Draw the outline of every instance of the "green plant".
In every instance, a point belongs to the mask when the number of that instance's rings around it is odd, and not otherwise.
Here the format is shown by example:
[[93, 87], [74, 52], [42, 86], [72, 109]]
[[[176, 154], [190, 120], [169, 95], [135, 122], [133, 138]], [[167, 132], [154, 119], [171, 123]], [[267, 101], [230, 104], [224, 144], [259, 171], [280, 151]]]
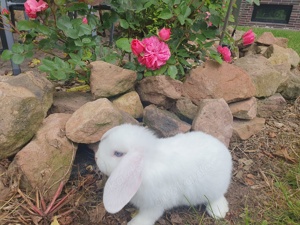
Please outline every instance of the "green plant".
[[40, 70], [47, 73], [50, 79], [61, 80], [66, 80], [74, 78], [82, 79], [89, 82], [89, 62], [95, 60], [100, 50], [100, 36], [96, 34], [102, 30], [98, 16], [95, 15], [95, 10], [83, 2], [75, 2], [71, 0], [57, 0], [44, 2], [40, 0], [39, 3], [43, 3], [44, 8], [40, 9], [35, 6], [36, 0], [28, 0], [25, 4], [25, 10], [29, 16], [34, 19], [19, 21], [14, 27], [8, 16], [2, 16], [6, 23], [9, 24], [13, 31], [19, 34], [19, 43], [15, 43], [11, 50], [5, 50], [0, 57], [4, 60], [12, 59], [13, 63], [20, 64], [27, 58], [31, 58], [36, 50], [42, 51], [48, 55], [46, 58], [42, 59], [42, 63], [39, 67]]
[[[124, 1], [112, 0], [111, 4], [117, 14], [120, 24], [120, 29], [121, 33], [115, 45], [122, 50], [119, 61], [121, 66], [135, 70], [140, 73], [140, 77], [165, 74], [177, 79], [183, 79], [188, 70], [204, 61], [208, 58], [210, 58], [222, 63], [222, 58], [213, 46], [218, 39], [220, 33], [219, 29], [222, 25], [229, 1], [213, 0], [214, 1], [178, 0], [154, 0]], [[172, 33], [171, 38], [167, 43], [171, 52], [171, 56], [165, 65], [156, 70], [150, 70], [141, 65], [137, 62], [136, 58], [132, 59], [130, 45], [133, 38], [141, 39], [155, 35], [162, 27], [170, 28]], [[233, 41], [228, 34], [224, 41], [225, 44], [232, 45]], [[129, 54], [126, 60], [123, 58]]]

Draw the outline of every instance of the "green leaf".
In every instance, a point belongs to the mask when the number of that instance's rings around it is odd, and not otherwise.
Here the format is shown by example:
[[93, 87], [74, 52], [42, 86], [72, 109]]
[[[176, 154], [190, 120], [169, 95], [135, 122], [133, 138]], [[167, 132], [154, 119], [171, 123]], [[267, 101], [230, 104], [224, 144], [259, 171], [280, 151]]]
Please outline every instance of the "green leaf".
[[67, 74], [63, 71], [54, 71], [56, 72], [52, 72], [50, 73], [52, 77], [56, 79], [57, 80], [65, 80], [67, 78]]
[[151, 71], [147, 71], [144, 73], [144, 77], [146, 77], [153, 76], [153, 72]]
[[76, 54], [72, 53], [69, 54], [69, 55], [72, 59], [77, 61], [81, 61], [81, 57]]
[[171, 13], [170, 9], [167, 8], [162, 11], [161, 12], [159, 16], [158, 17], [165, 20], [172, 18], [173, 16], [172, 11]]
[[53, 70], [51, 68], [46, 65], [43, 65], [43, 64], [39, 66], [38, 69], [43, 72], [49, 73]]
[[65, 34], [68, 38], [69, 37], [73, 39], [75, 39], [79, 38], [79, 30], [73, 29], [69, 29], [65, 30]]
[[38, 24], [36, 28], [37, 30], [37, 31], [45, 35], [50, 35], [52, 33], [51, 29], [48, 29], [50, 28], [44, 25], [39, 24], [39, 26]]
[[26, 31], [30, 30], [36, 27], [37, 24], [32, 20], [22, 20], [18, 22], [17, 25], [17, 29], [21, 31], [23, 30]]
[[184, 16], [180, 14], [180, 16], [179, 14], [177, 18], [182, 26], [183, 24], [184, 26], [185, 21], [185, 17]]
[[24, 51], [24, 46], [19, 43], [14, 43], [12, 47], [12, 52], [15, 53], [23, 53]]
[[163, 65], [162, 67], [154, 71], [154, 74], [157, 75], [163, 75], [167, 69], [167, 65]]
[[86, 44], [91, 43], [91, 39], [89, 38], [83, 38], [82, 41], [82, 43]]
[[81, 40], [79, 39], [78, 39], [74, 41], [75, 45], [78, 46], [83, 46], [83, 44]]
[[129, 28], [129, 24], [126, 20], [122, 19], [120, 19], [120, 26], [125, 29], [128, 29]]
[[72, 23], [71, 22], [69, 17], [67, 16], [63, 16], [58, 19], [56, 24], [58, 28], [59, 29], [63, 31], [67, 31], [68, 29], [72, 29], [73, 27]]
[[6, 60], [10, 60], [13, 54], [11, 50], [7, 50], [7, 49], [3, 51], [1, 55], [1, 59]]
[[25, 54], [25, 58], [32, 58], [34, 54], [34, 52], [33, 51], [29, 51]]
[[116, 41], [116, 46], [122, 50], [127, 52], [131, 52], [131, 39], [125, 38], [121, 38]]
[[14, 54], [11, 59], [12, 59], [12, 61], [16, 64], [20, 64], [25, 60], [25, 56], [20, 54]]
[[169, 67], [167, 71], [167, 73], [171, 78], [175, 79], [178, 72], [177, 67], [173, 65], [169, 66]]

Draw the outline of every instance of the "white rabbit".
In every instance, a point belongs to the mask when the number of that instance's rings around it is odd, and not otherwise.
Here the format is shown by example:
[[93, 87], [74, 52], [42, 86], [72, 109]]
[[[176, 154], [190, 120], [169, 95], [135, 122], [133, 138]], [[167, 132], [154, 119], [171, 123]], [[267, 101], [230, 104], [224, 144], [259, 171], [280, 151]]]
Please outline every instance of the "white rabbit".
[[96, 156], [96, 162], [100, 170], [109, 177], [104, 189], [104, 194], [103, 198], [105, 209], [110, 213], [115, 213], [119, 211], [129, 202], [136, 206], [140, 211], [127, 225], [152, 225], [161, 217], [165, 210], [178, 206], [186, 205], [187, 206], [205, 204], [207, 212], [212, 216], [218, 219], [224, 218], [229, 209], [227, 201], [224, 196], [230, 183], [232, 166], [231, 155], [226, 146], [215, 138], [207, 134], [200, 132], [192, 132], [184, 134], [179, 134], [173, 137], [159, 139], [149, 130], [141, 126], [128, 124], [124, 124], [111, 129], [104, 134], [101, 140]]

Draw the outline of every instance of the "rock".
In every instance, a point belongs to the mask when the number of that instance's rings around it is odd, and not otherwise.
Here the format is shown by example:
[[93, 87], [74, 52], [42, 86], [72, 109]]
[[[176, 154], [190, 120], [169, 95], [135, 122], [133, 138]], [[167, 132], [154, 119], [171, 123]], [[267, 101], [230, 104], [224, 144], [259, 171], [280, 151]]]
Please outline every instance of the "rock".
[[188, 98], [182, 98], [178, 100], [177, 99], [175, 106], [170, 109], [181, 119], [188, 122], [192, 122], [192, 121], [196, 115], [198, 110], [198, 107]]
[[78, 92], [69, 92], [62, 91], [54, 93], [53, 100], [53, 104], [50, 110], [51, 113], [67, 113], [71, 114], [77, 110], [79, 108], [86, 103], [94, 100], [91, 94], [90, 93]]
[[233, 124], [233, 138], [241, 139], [242, 140], [246, 140], [252, 136], [263, 130], [265, 122], [265, 119], [256, 117], [257, 118], [255, 118], [251, 120], [244, 120], [234, 119]]
[[23, 87], [27, 89], [33, 93], [36, 97], [39, 100], [44, 112], [44, 117], [46, 117], [47, 113], [53, 102], [53, 99], [54, 87], [52, 83], [40, 74], [36, 74], [31, 71], [27, 71], [29, 72], [19, 74], [18, 76], [0, 76], [0, 82], [4, 82], [16, 87]]
[[126, 69], [101, 61], [96, 61], [91, 63], [92, 67], [90, 79], [90, 85], [91, 91], [93, 95], [96, 99], [110, 97], [125, 93], [126, 92], [134, 87], [137, 77], [137, 73], [134, 71]]
[[235, 65], [246, 71], [250, 76], [256, 89], [255, 97], [267, 97], [275, 94], [279, 86], [284, 83], [288, 79], [285, 75], [275, 69], [265, 57], [258, 55], [247, 55], [247, 56], [240, 58], [235, 61]]
[[135, 119], [128, 121], [127, 115], [130, 118], [125, 112], [121, 113], [108, 99], [104, 98], [100, 98], [92, 102], [88, 102], [82, 106], [72, 114], [71, 118], [67, 121], [66, 126], [66, 134], [69, 139], [77, 143], [83, 143], [87, 144], [94, 143], [100, 140], [103, 134], [108, 130], [113, 127], [121, 124], [126, 122], [130, 122]]
[[174, 100], [181, 98], [182, 94], [182, 82], [173, 79], [169, 77], [164, 75], [159, 75], [161, 76], [157, 76], [147, 77], [138, 82], [137, 87], [136, 89], [142, 101], [148, 103], [155, 104], [158, 106], [162, 106], [165, 108], [170, 108], [175, 101]]
[[251, 98], [246, 100], [233, 103], [230, 103], [229, 105], [232, 115], [236, 118], [250, 120], [248, 119], [253, 119], [256, 117], [257, 111], [257, 101], [255, 97], [253, 97]]
[[287, 64], [289, 68], [296, 68], [298, 65], [300, 61], [300, 58], [297, 52], [290, 48], [284, 48], [274, 44], [272, 45], [271, 45], [263, 55], [267, 58], [268, 58], [268, 61], [273, 65]]
[[258, 116], [263, 117], [267, 117], [271, 116], [274, 112], [278, 112], [283, 110], [287, 104], [285, 99], [283, 98], [281, 94], [277, 93], [265, 99], [261, 100], [258, 101], [258, 107], [257, 111]]
[[192, 130], [198, 131], [202, 131], [215, 137], [225, 144], [228, 148], [230, 140], [232, 135], [233, 127], [232, 128], [233, 118], [230, 109], [224, 99], [206, 99], [201, 101], [199, 105], [198, 112], [193, 122], [192, 126]]
[[140, 99], [139, 95], [134, 91], [130, 91], [132, 92], [127, 93], [112, 101], [113, 105], [117, 107], [118, 109], [128, 113], [130, 115], [134, 118], [141, 118], [143, 115], [143, 106]]
[[286, 75], [288, 75], [288, 79], [283, 83], [279, 86], [277, 92], [281, 93], [284, 98], [289, 99], [296, 99], [299, 95], [300, 97], [300, 73], [298, 69], [295, 69], [293, 70]]
[[77, 148], [77, 145], [68, 140], [65, 135], [65, 127], [66, 121], [70, 118], [71, 114], [52, 114], [44, 120], [42, 125], [33, 139], [20, 152], [19, 151], [10, 165], [8, 171], [11, 175], [21, 174], [21, 186], [33, 190], [40, 190], [45, 199], [50, 200], [53, 196], [59, 185], [62, 182], [66, 183], [68, 181], [75, 156]]
[[161, 137], [168, 137], [173, 136], [179, 133], [185, 133], [191, 130], [191, 125], [182, 121], [174, 114], [168, 111], [157, 108], [155, 105], [150, 105], [146, 107], [145, 106], [143, 121], [144, 119], [143, 123], [156, 132], [157, 135]]
[[276, 40], [274, 44], [284, 48], [288, 48], [288, 38], [278, 37], [276, 37]]
[[271, 45], [275, 43], [276, 43], [277, 39], [274, 37], [273, 33], [269, 32], [264, 32], [261, 36], [257, 38], [256, 42], [263, 45]]
[[216, 62], [208, 60], [204, 65], [191, 70], [185, 81], [183, 85], [184, 90], [184, 94], [192, 100], [192, 102], [199, 106], [201, 100], [206, 99], [214, 99], [223, 98], [227, 103], [233, 102], [252, 97], [255, 95], [255, 88], [248, 74], [235, 65], [224, 63], [221, 65]]
[[1, 118], [0, 119], [0, 159], [2, 159], [13, 155], [19, 151], [23, 146], [29, 142], [31, 138], [35, 135], [44, 118], [45, 112], [45, 107], [41, 103], [40, 99], [37, 98], [32, 92], [25, 88], [20, 86], [13, 86], [5, 82], [0, 82], [0, 100], [1, 104], [0, 111]]
[[295, 111], [300, 118], [300, 94], [299, 97], [295, 100], [294, 105]]

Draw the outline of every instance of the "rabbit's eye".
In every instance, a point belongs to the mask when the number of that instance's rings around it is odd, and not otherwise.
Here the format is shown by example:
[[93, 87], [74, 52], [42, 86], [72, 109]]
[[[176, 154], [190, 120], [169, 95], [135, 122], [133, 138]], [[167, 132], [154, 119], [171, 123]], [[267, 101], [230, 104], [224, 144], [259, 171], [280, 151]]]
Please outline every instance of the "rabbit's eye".
[[125, 154], [124, 153], [116, 151], [115, 150], [114, 155], [117, 157], [121, 157]]

